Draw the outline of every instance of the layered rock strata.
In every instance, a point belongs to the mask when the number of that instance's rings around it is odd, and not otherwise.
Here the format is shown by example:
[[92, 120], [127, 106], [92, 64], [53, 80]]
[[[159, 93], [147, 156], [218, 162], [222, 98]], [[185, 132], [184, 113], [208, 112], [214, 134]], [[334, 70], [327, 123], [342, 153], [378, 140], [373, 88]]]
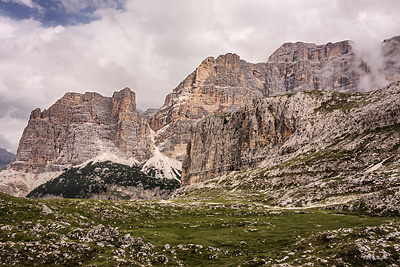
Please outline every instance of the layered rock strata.
[[160, 150], [168, 156], [183, 160], [186, 150], [186, 146], [189, 136], [189, 129], [193, 120], [197, 120], [209, 115], [228, 110], [234, 110], [242, 106], [251, 99], [262, 96], [261, 91], [264, 85], [264, 77], [261, 73], [265, 73], [261, 66], [252, 64], [240, 59], [238, 55], [234, 54], [226, 54], [215, 59], [211, 57], [205, 59], [197, 69], [192, 73], [182, 82], [167, 96], [164, 104], [156, 114], [150, 120], [150, 125], [155, 132], [161, 130], [156, 137], [156, 143], [161, 145]]
[[339, 138], [396, 125], [400, 123], [400, 81], [377, 91], [365, 93], [346, 94], [334, 92], [310, 91], [298, 93], [294, 95], [288, 95], [256, 99], [238, 111], [231, 113], [209, 117], [202, 120], [193, 126], [187, 152], [187, 156], [183, 164], [182, 184], [186, 185], [204, 181], [223, 175], [232, 171], [255, 166], [272, 166], [289, 159], [310, 152], [320, 151], [333, 143]]
[[[375, 56], [364, 59], [365, 55], [359, 52], [352, 42], [346, 41], [332, 44], [320, 45], [301, 43], [288, 43], [283, 45], [264, 63], [253, 64], [240, 59], [238, 55], [232, 54], [206, 58], [199, 67], [175, 88], [166, 98], [164, 105], [158, 110], [149, 110], [140, 115], [136, 109], [135, 94], [128, 89], [117, 92], [111, 97], [104, 97], [96, 93], [68, 93], [47, 110], [35, 109], [31, 114], [30, 119], [21, 139], [17, 155], [10, 167], [12, 172], [22, 171], [17, 187], [14, 182], [11, 192], [18, 192], [25, 178], [27, 185], [34, 184], [26, 174], [38, 174], [50, 171], [58, 171], [66, 167], [83, 163], [96, 157], [126, 159], [151, 162], [144, 169], [152, 171], [160, 166], [177, 177], [180, 175], [179, 164], [185, 158], [190, 135], [190, 127], [197, 121], [213, 114], [219, 114], [225, 119], [224, 112], [231, 112], [240, 108], [253, 99], [271, 95], [285, 94], [314, 89], [351, 92], [377, 88], [366, 85], [374, 85], [400, 79], [399, 51], [400, 37], [394, 37], [383, 42]], [[289, 140], [297, 128], [290, 123], [290, 118], [274, 118], [274, 127], [264, 125], [265, 137], [254, 140], [244, 140], [245, 145], [255, 149], [266, 144], [278, 144]], [[217, 167], [226, 170], [241, 168], [241, 162], [228, 167]], [[1, 177], [15, 177], [14, 173], [3, 173]], [[0, 184], [7, 186], [9, 179], [3, 178]], [[276, 106], [276, 112], [283, 114], [282, 107]], [[259, 160], [245, 160], [243, 166], [250, 162]], [[248, 157], [259, 157], [252, 152]], [[167, 173], [154, 171], [160, 176]], [[43, 181], [35, 176], [37, 181]], [[377, 61], [370, 60], [378, 57]], [[304, 105], [311, 104], [306, 101]], [[166, 164], [172, 165], [164, 168]]]
[[386, 80], [391, 82], [395, 81], [400, 80], [400, 36], [397, 36], [390, 39], [384, 40], [381, 46], [382, 48], [383, 64], [382, 62], [381, 70]]
[[[286, 43], [274, 52], [266, 63], [253, 64], [242, 60], [236, 54], [228, 54], [214, 58], [208, 58], [176, 88], [167, 96], [164, 104], [160, 109], [150, 120], [151, 128], [156, 131], [161, 130], [156, 137], [156, 141], [162, 152], [171, 157], [183, 160], [186, 152], [186, 145], [189, 140], [189, 129], [193, 122], [204, 117], [218, 113], [233, 111], [245, 105], [249, 100], [263, 96], [287, 94], [316, 89], [326, 91], [353, 92], [372, 90], [399, 79], [400, 67], [398, 58], [400, 54], [399, 49], [400, 45], [398, 36], [383, 42], [373, 56], [362, 54], [352, 41], [345, 41], [320, 45], [299, 42], [295, 43]], [[379, 66], [375, 66], [379, 60]]]
[[151, 139], [150, 128], [147, 122], [140, 117], [136, 109], [135, 95], [130, 89], [126, 88], [116, 93], [111, 97], [104, 97], [97, 93], [67, 93], [47, 110], [42, 111], [38, 109], [32, 111], [28, 124], [23, 133], [16, 157], [11, 165], [11, 169], [20, 171], [38, 173], [46, 171], [57, 171], [67, 166], [80, 164], [104, 153], [114, 154], [123, 158], [131, 158], [139, 160], [148, 159], [151, 155], [150, 147]]
[[359, 60], [357, 60], [350, 41], [344, 41], [332, 44], [320, 45], [299, 42], [295, 43], [287, 43], [283, 45], [271, 55], [267, 63], [267, 85], [268, 91], [263, 95], [272, 95], [292, 93], [313, 89], [343, 91], [358, 91], [359, 77], [365, 67]]

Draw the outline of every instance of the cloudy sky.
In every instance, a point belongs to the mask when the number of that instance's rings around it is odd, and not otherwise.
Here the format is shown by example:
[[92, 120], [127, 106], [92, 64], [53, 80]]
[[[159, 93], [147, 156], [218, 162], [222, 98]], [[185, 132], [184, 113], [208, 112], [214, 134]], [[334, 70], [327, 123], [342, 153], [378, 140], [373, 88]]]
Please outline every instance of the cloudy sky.
[[161, 106], [167, 93], [171, 91], [208, 56], [216, 56], [230, 52], [236, 53], [249, 62], [264, 62], [284, 42], [304, 41], [320, 44], [350, 39], [363, 44], [376, 43], [396, 35], [400, 35], [400, 1], [396, 0], [229, 0], [70, 0], [0, 0], [0, 146], [16, 153], [17, 146], [32, 109], [39, 107], [43, 110], [47, 108], [68, 91], [80, 92], [95, 91], [107, 96], [127, 86], [136, 92], [138, 105], [141, 109]]

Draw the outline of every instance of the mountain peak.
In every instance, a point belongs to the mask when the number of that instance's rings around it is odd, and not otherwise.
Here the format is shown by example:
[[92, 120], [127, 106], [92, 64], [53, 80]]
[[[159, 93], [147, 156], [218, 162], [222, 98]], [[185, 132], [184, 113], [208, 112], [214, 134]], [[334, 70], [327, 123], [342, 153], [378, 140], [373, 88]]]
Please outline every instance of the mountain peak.
[[47, 110], [34, 109], [31, 114], [30, 119], [21, 139], [17, 155], [12, 167], [16, 170], [39, 172], [62, 169], [67, 166], [80, 164], [104, 153], [112, 153], [122, 158], [134, 158], [139, 161], [149, 158], [150, 130], [148, 124], [139, 115], [136, 109], [135, 93], [128, 88], [124, 88], [120, 91], [114, 93], [112, 97], [105, 97], [97, 93], [90, 92], [82, 94], [78, 93], [67, 93]]
[[329, 42], [329, 43], [322, 45], [318, 45], [314, 43], [306, 43], [302, 42], [290, 43], [285, 43], [280, 47], [272, 54], [268, 60], [269, 63], [278, 62], [295, 62], [300, 60], [319, 61], [336, 57], [342, 57], [342, 56], [352, 52], [352, 42], [347, 40], [334, 43]]

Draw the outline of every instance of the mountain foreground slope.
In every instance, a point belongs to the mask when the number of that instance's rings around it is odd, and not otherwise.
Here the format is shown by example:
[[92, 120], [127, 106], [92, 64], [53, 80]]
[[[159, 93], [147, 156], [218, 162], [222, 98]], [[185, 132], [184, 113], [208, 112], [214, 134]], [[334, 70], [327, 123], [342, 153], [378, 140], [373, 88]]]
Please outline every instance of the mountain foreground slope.
[[34, 266], [78, 266], [235, 266], [392, 266], [399, 263], [400, 222], [398, 217], [368, 216], [353, 212], [340, 212], [321, 209], [275, 209], [261, 202], [255, 202], [248, 199], [236, 199], [232, 198], [227, 201], [123, 201], [59, 199], [47, 200], [35, 200], [12, 197], [0, 192], [0, 249], [1, 265]]

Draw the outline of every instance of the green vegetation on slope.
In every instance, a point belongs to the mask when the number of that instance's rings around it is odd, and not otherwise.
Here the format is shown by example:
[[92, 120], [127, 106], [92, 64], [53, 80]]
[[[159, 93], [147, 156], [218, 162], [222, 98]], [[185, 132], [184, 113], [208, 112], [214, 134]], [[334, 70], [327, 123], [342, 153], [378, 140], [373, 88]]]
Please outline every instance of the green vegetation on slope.
[[361, 216], [313, 209], [305, 210], [284, 210], [272, 209], [259, 203], [235, 201], [231, 202], [189, 202], [181, 200], [169, 201], [126, 201], [58, 199], [50, 200], [33, 200], [11, 197], [0, 193], [0, 251], [1, 265], [32, 266], [36, 265], [51, 266], [135, 266], [139, 265], [156, 266], [250, 266], [281, 264], [285, 263], [297, 266], [301, 266], [312, 263], [316, 266], [344, 266], [355, 263], [371, 266], [385, 266], [399, 262], [400, 221], [398, 217], [393, 218]]
[[48, 196], [52, 197], [77, 198], [87, 198], [100, 197], [111, 199], [129, 199], [133, 197], [139, 198], [143, 191], [158, 191], [153, 194], [169, 194], [180, 185], [179, 181], [174, 179], [161, 179], [150, 176], [141, 171], [140, 167], [136, 166], [128, 166], [108, 161], [106, 162], [89, 163], [84, 167], [74, 167], [66, 170], [59, 176], [38, 187], [29, 193], [26, 197], [33, 198], [44, 198]]

